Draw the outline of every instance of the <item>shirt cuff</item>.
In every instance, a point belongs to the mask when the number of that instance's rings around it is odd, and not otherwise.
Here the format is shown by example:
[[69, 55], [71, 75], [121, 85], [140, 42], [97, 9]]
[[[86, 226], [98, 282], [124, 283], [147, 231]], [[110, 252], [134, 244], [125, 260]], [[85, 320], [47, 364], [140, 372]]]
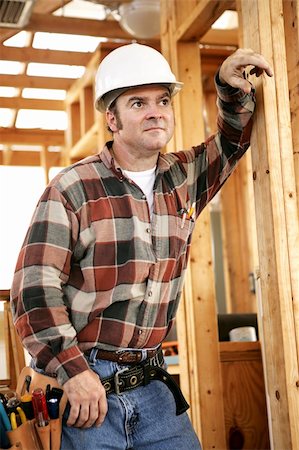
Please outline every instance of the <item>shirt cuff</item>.
[[84, 371], [90, 369], [87, 361], [80, 349], [76, 345], [63, 351], [54, 357], [45, 369], [46, 373], [55, 373], [57, 377], [58, 382], [62, 385], [71, 378], [80, 373]]
[[252, 84], [251, 92], [250, 94], [246, 94], [242, 89], [236, 88], [233, 87], [226, 83], [225, 84], [221, 83], [219, 76], [219, 69], [216, 74], [214, 79], [217, 92], [218, 95], [221, 100], [228, 103], [238, 102], [242, 102], [247, 96], [252, 97], [254, 96], [255, 92], [254, 86]]

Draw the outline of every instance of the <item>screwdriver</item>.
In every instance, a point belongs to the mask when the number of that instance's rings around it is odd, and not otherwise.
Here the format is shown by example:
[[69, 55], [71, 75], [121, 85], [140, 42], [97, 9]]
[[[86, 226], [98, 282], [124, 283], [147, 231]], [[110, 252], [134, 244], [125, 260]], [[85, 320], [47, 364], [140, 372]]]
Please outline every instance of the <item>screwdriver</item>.
[[33, 391], [32, 395], [32, 399], [35, 417], [37, 421], [39, 427], [41, 427], [46, 426], [49, 422], [49, 417], [46, 402], [46, 398], [44, 392], [42, 388], [37, 388]]

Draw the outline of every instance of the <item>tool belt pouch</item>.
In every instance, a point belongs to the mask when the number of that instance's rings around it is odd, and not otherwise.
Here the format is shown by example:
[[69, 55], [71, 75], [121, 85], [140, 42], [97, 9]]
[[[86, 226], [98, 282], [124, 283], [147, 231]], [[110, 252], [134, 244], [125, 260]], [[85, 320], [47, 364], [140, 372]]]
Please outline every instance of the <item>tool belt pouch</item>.
[[[50, 420], [48, 424], [42, 427], [38, 426], [36, 419], [29, 420], [16, 428], [15, 430], [9, 431], [7, 433], [11, 446], [10, 450], [16, 449], [19, 450], [59, 450], [61, 442], [62, 420], [62, 416], [66, 403], [67, 399], [65, 394], [62, 395], [59, 406], [59, 418]], [[21, 396], [24, 392], [24, 387], [26, 384], [26, 377], [31, 377], [30, 386], [30, 392], [37, 388], [42, 388], [45, 392], [47, 385], [57, 388], [61, 388], [56, 379], [39, 373], [29, 367], [25, 367], [19, 376], [16, 390]]]
[[[38, 435], [35, 430], [35, 418], [21, 425], [17, 429], [7, 432], [10, 443], [18, 448], [22, 448], [22, 450], [41, 450], [41, 445], [38, 438]], [[47, 428], [49, 427], [44, 427]]]

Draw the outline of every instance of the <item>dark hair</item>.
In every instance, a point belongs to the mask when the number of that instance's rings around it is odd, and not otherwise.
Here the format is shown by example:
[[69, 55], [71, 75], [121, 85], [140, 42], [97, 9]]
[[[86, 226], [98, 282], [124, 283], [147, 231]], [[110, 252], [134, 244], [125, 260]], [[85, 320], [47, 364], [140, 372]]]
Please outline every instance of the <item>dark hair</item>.
[[[122, 123], [119, 116], [119, 112], [117, 106], [117, 98], [109, 105], [108, 110], [115, 116], [118, 129], [122, 129]], [[113, 131], [110, 128], [108, 124], [107, 127], [108, 131], [112, 133], [113, 135]]]

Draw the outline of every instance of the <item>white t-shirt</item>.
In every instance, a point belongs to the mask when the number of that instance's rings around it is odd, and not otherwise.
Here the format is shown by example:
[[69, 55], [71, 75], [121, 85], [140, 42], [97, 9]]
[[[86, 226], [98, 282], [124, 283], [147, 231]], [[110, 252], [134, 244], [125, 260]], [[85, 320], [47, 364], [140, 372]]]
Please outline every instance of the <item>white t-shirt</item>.
[[150, 214], [152, 220], [153, 208], [153, 188], [155, 180], [155, 173], [156, 167], [155, 167], [145, 171], [133, 171], [123, 170], [123, 172], [127, 177], [135, 182], [141, 189], [145, 195], [148, 203]]

